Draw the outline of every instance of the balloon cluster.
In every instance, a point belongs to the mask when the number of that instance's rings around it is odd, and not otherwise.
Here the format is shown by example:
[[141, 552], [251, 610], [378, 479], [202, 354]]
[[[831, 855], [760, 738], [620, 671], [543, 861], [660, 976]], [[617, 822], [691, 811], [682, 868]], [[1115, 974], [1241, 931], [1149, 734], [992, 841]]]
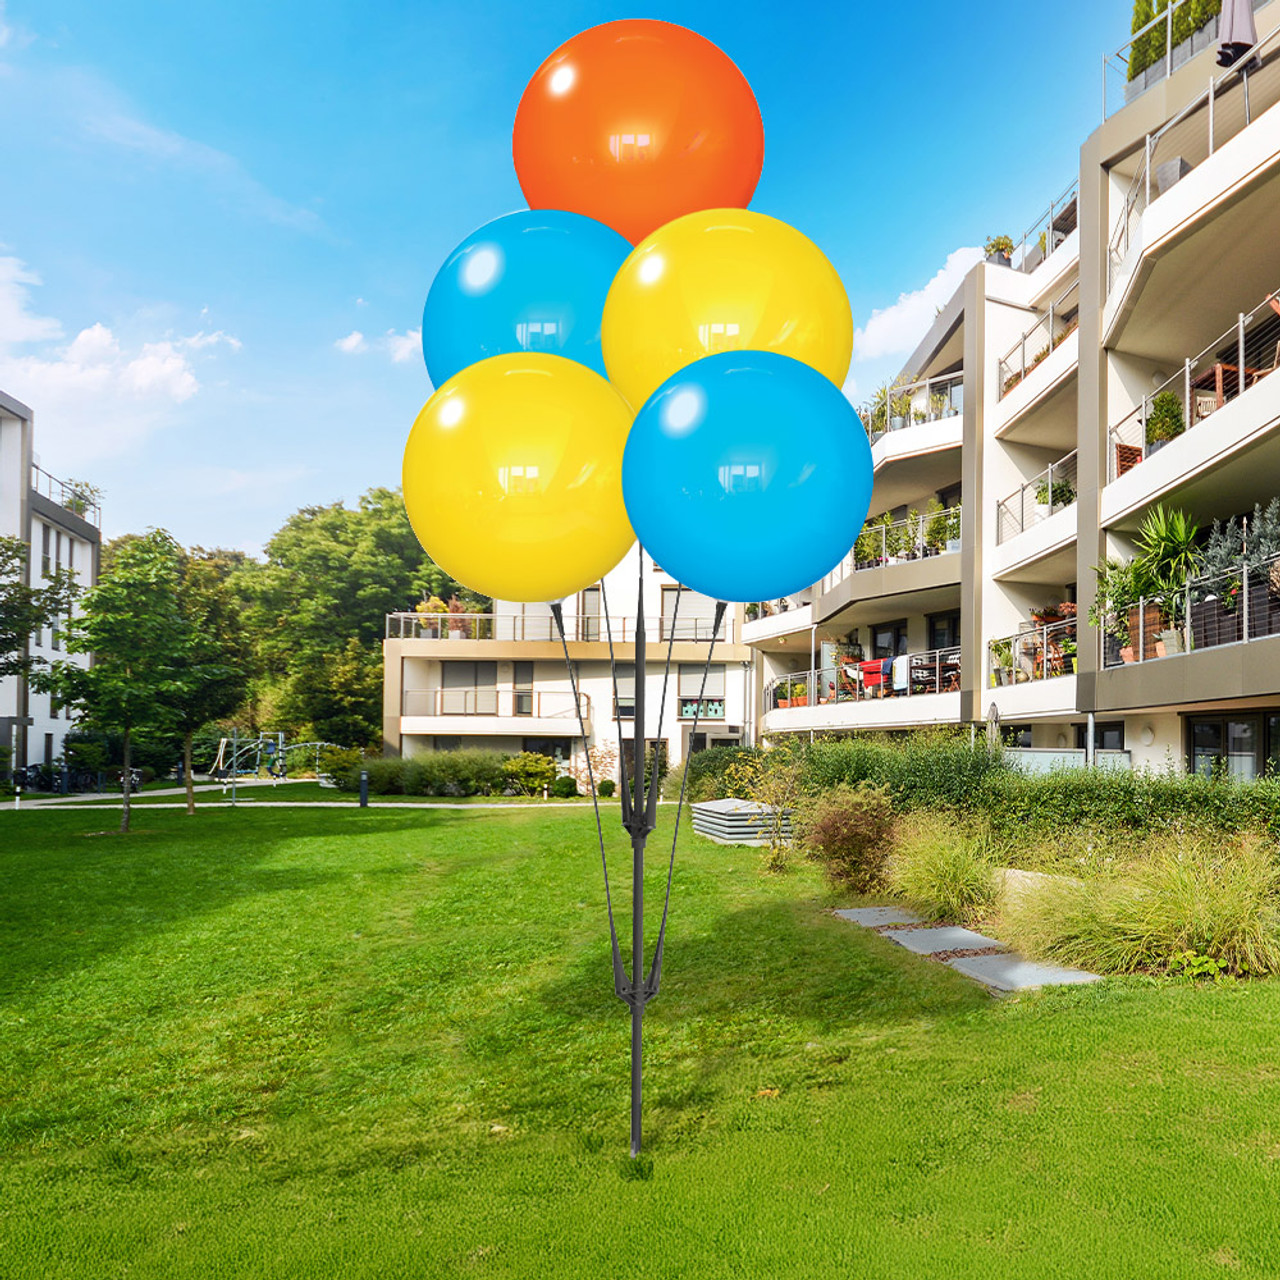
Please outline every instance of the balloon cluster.
[[756, 100], [739, 69], [719, 48], [689, 30], [665, 22], [629, 19], [591, 28], [563, 44], [539, 68], [520, 99], [512, 138], [516, 172], [530, 209], [495, 219], [468, 237], [450, 255], [431, 285], [423, 316], [422, 350], [435, 391], [412, 427], [404, 458], [404, 495], [411, 522], [425, 549], [442, 568], [480, 594], [520, 601], [560, 599], [598, 580], [624, 557], [636, 536], [667, 573], [704, 594], [731, 602], [769, 599], [800, 590], [829, 573], [853, 544], [868, 511], [873, 469], [866, 434], [840, 387], [850, 364], [853, 330], [849, 302], [836, 271], [813, 242], [780, 220], [746, 210], [763, 167], [763, 128]]

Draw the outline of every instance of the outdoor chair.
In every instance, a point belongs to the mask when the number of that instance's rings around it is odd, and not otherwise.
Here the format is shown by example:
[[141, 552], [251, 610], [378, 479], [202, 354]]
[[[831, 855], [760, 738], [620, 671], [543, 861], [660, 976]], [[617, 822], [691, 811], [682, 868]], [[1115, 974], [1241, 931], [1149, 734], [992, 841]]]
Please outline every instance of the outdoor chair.
[[1116, 448], [1116, 473], [1117, 477], [1121, 476], [1143, 461], [1143, 448], [1139, 445], [1134, 445], [1117, 443]]

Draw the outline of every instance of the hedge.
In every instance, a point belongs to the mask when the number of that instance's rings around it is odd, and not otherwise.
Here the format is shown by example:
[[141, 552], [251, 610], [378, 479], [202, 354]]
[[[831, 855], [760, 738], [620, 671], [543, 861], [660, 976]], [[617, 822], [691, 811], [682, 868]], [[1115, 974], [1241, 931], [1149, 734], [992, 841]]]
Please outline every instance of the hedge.
[[370, 759], [353, 766], [334, 780], [342, 790], [358, 791], [361, 769], [368, 770], [370, 795], [462, 796], [502, 794], [506, 787], [504, 768], [507, 757], [504, 753], [477, 749], [462, 749], [457, 751], [428, 753], [406, 759], [390, 757]]

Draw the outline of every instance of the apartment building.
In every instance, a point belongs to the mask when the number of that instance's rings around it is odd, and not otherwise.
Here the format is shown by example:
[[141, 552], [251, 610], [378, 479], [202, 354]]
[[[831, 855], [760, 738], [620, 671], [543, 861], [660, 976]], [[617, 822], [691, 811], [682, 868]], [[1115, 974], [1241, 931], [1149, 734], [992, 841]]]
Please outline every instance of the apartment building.
[[1090, 626], [1100, 562], [1132, 558], [1136, 534], [1154, 507], [1178, 508], [1204, 527], [1217, 520], [1246, 531], [1253, 509], [1280, 495], [1280, 330], [1280, 2], [1255, 4], [1259, 40], [1250, 57], [1222, 69], [1211, 29], [1174, 43], [1178, 4], [1105, 60], [1104, 121], [1081, 147], [1079, 171], [1009, 254], [974, 266], [892, 386], [863, 410], [876, 469], [871, 520], [845, 562], [804, 594], [751, 608], [742, 637], [756, 654], [757, 721], [762, 736], [999, 722], [1033, 767], [1107, 757], [1136, 766], [1218, 768], [1249, 777], [1280, 760], [1280, 560], [1264, 545], [1211, 575], [1197, 574], [1160, 599], [1128, 601]]
[[[486, 614], [395, 613], [388, 615], [384, 654], [384, 751], [404, 755], [477, 746], [509, 752], [538, 751], [581, 770], [587, 748], [611, 746], [616, 756], [611, 776], [617, 779], [617, 718], [623, 724], [623, 753], [630, 766], [638, 679], [645, 682], [645, 738], [650, 749], [662, 748], [671, 767], [704, 746], [754, 741], [752, 653], [741, 641], [742, 609], [732, 607], [713, 636], [715, 601], [681, 588], [635, 548], [602, 582], [563, 602], [567, 646], [577, 685], [586, 740], [581, 732], [562, 644], [548, 605], [496, 601]], [[646, 655], [643, 672], [636, 669], [637, 603], [642, 589]], [[610, 663], [610, 635], [617, 669], [617, 699]], [[712, 662], [702, 686], [709, 650]]]
[[[20, 538], [28, 545], [27, 574], [31, 582], [59, 567], [73, 570], [82, 589], [96, 584], [100, 549], [100, 510], [95, 495], [83, 485], [58, 479], [38, 465], [34, 451], [34, 414], [27, 406], [0, 391], [0, 535]], [[26, 681], [10, 676], [0, 681], [0, 742], [12, 748], [14, 765], [51, 765], [62, 753], [64, 736], [73, 723], [72, 711], [47, 695], [30, 689]], [[30, 652], [46, 658], [88, 664], [89, 655], [67, 655], [62, 649], [57, 625], [30, 637]]]

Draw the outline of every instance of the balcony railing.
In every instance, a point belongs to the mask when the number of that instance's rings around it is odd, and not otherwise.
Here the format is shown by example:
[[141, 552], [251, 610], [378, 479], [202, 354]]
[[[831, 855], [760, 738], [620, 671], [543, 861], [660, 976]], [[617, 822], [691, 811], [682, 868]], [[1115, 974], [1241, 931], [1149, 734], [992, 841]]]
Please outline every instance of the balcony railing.
[[1003, 398], [1018, 385], [1036, 368], [1078, 327], [1078, 280], [1061, 294], [1000, 360], [998, 368], [999, 396]]
[[955, 692], [960, 688], [961, 651], [958, 646], [902, 655], [898, 657], [860, 661], [851, 658], [841, 659], [837, 664], [777, 678], [769, 682], [764, 689], [765, 712], [781, 709]]
[[[404, 611], [386, 614], [386, 637], [390, 639], [531, 641], [559, 643], [560, 637], [553, 618], [548, 615], [484, 614], [425, 614]], [[720, 627], [713, 638], [713, 619], [679, 616], [673, 621], [663, 618], [645, 618], [646, 640], [670, 640], [699, 642], [728, 640], [734, 632], [728, 611]], [[614, 644], [632, 644], [636, 637], [635, 617], [612, 617], [607, 628], [603, 617], [575, 615], [564, 618], [566, 639], [571, 642], [606, 642], [611, 637]]]
[[1078, 178], [1073, 180], [1067, 187], [1031, 225], [1012, 254], [1013, 268], [1028, 273], [1034, 270], [1063, 243], [1077, 227]]
[[38, 465], [32, 463], [30, 479], [31, 489], [61, 506], [96, 527], [101, 527], [101, 511], [97, 491], [90, 486], [76, 481], [65, 481], [50, 474]]
[[1135, 409], [1108, 430], [1108, 481], [1114, 481], [1188, 428], [1196, 426], [1280, 367], [1280, 291], [1271, 294], [1248, 314], [1240, 314], [1235, 326], [1218, 337], [1197, 355], [1185, 358], [1181, 368], [1144, 399]]
[[880, 388], [871, 402], [862, 406], [858, 413], [873, 444], [887, 433], [923, 423], [960, 415], [963, 410], [963, 371], [943, 376]]
[[997, 503], [997, 543], [1000, 544], [1073, 504], [1077, 499], [1077, 452], [1073, 451], [1030, 479], [1011, 495]]
[[913, 513], [906, 520], [894, 522], [867, 522], [853, 548], [837, 568], [823, 578], [821, 591], [827, 592], [856, 572], [959, 552], [961, 537], [961, 505]]
[[1109, 613], [1100, 634], [1102, 666], [1106, 668], [1161, 659], [1192, 651], [1240, 643], [1280, 634], [1280, 556], [1253, 561], [1244, 560], [1227, 571], [1194, 577], [1178, 592], [1144, 597], [1122, 613]]
[[[572, 692], [568, 691], [536, 691], [483, 687], [479, 688], [439, 688], [427, 690], [403, 690], [401, 715], [406, 716], [472, 716], [561, 719], [577, 722]], [[590, 697], [584, 693], [578, 694], [584, 720], [590, 718]]]
[[[1109, 242], [1108, 265], [1108, 289], [1113, 285], [1130, 250], [1134, 228], [1148, 206], [1224, 143], [1247, 127], [1255, 118], [1280, 99], [1280, 27], [1261, 39], [1251, 56], [1209, 77], [1207, 87], [1153, 133], [1146, 136], [1134, 175], [1125, 196]], [[1143, 30], [1149, 34], [1160, 24], [1172, 24], [1174, 11], [1189, 0], [1181, 0]], [[1128, 43], [1132, 46], [1141, 38], [1141, 34]], [[1189, 49], [1192, 41], [1180, 47]]]
[[1075, 674], [1077, 659], [1077, 619], [1073, 617], [1031, 626], [1013, 635], [991, 640], [988, 644], [988, 686], [993, 687], [1043, 680]]

